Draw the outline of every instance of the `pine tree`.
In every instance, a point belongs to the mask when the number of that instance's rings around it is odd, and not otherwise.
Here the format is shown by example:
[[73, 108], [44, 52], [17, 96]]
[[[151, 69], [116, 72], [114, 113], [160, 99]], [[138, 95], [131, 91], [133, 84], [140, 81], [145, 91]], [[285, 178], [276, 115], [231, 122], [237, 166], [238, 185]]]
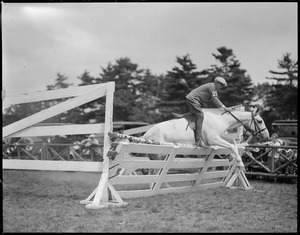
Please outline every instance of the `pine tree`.
[[278, 59], [278, 68], [282, 71], [275, 71], [271, 70], [269, 71], [273, 76], [266, 79], [275, 80], [277, 84], [273, 84], [271, 91], [267, 95], [267, 104], [271, 110], [269, 114], [271, 116], [275, 119], [297, 119], [297, 105], [298, 83], [298, 63], [290, 58], [292, 54], [288, 53], [284, 53], [280, 61]]
[[[23, 104], [13, 105], [5, 109], [3, 117], [3, 126], [5, 126], [12, 123], [24, 118], [32, 115], [40, 111], [53, 106], [67, 99], [58, 99], [60, 100], [39, 101], [41, 102], [27, 103]], [[55, 81], [56, 81], [54, 85], [47, 85], [46, 88], [48, 90], [52, 90], [66, 88], [72, 85], [72, 83], [67, 83], [67, 79], [69, 78], [59, 73], [57, 73], [57, 77]], [[62, 122], [67, 122], [68, 118], [69, 112], [66, 112], [59, 115], [53, 117], [49, 119], [43, 121], [44, 123], [57, 122], [64, 123]]]
[[[87, 123], [104, 122], [104, 117], [102, 117], [102, 113], [104, 112], [105, 108], [103, 102], [104, 98], [100, 97], [102, 98], [97, 99], [73, 109], [73, 111], [71, 114], [70, 118], [77, 123]], [[81, 75], [77, 77], [80, 81], [79, 86], [91, 85], [100, 83], [99, 79], [96, 78], [91, 76], [89, 72], [85, 70]]]
[[[65, 89], [73, 85], [74, 84], [70, 83], [67, 82], [68, 78], [67, 76], [60, 74], [62, 73], [57, 73], [57, 77], [55, 80], [55, 84], [53, 85], [47, 85], [47, 90]], [[73, 111], [69, 111], [60, 114], [48, 119], [43, 121], [45, 123], [64, 123], [69, 122], [70, 118], [68, 117], [71, 113]], [[68, 99], [66, 98], [62, 99], [59, 99], [47, 101], [43, 101], [42, 100], [41, 105], [43, 109], [51, 107], [58, 104]]]
[[265, 82], [261, 84], [259, 83], [255, 86], [254, 87], [254, 91], [255, 95], [253, 98], [253, 100], [254, 102], [259, 100], [261, 101], [261, 105], [259, 105], [260, 115], [263, 119], [265, 123], [268, 130], [269, 130], [273, 129], [271, 125], [275, 118], [269, 115], [272, 110], [272, 107], [268, 106], [267, 103], [267, 94], [272, 90], [272, 86], [270, 83], [266, 82]]
[[89, 72], [85, 70], [82, 75], [81, 75], [78, 77], [77, 78], [82, 82], [78, 84], [80, 85], [78, 86], [90, 85], [99, 83], [99, 80], [98, 79], [91, 76], [90, 77], [90, 73]]
[[269, 70], [269, 72], [275, 76], [270, 77], [266, 77], [266, 79], [274, 80], [277, 81], [277, 84], [287, 84], [291, 85], [298, 86], [298, 60], [297, 62], [292, 59], [291, 58], [291, 54], [289, 53], [284, 53], [281, 59], [282, 60], [277, 60], [278, 62], [278, 69], [284, 70], [280, 72], [278, 71]]
[[160, 96], [162, 92], [162, 82], [164, 78], [164, 75], [157, 76], [152, 74], [150, 70], [146, 69], [142, 77], [142, 82], [137, 85], [138, 89], [138, 95], [136, 101], [137, 106], [135, 107], [136, 111], [131, 115], [131, 119], [134, 120], [139, 121], [143, 120], [145, 122], [152, 123], [156, 123], [161, 121], [161, 113], [156, 105], [160, 100]]
[[228, 87], [218, 92], [220, 100], [227, 106], [231, 106], [248, 103], [254, 95], [253, 88], [254, 87], [251, 79], [249, 75], [246, 75], [246, 70], [241, 68], [241, 64], [236, 58], [232, 50], [225, 47], [221, 47], [217, 48], [218, 54], [211, 53], [219, 63], [211, 66], [211, 68], [201, 71], [201, 75], [207, 76], [206, 77], [207, 82], [212, 82], [216, 76], [221, 76], [227, 81]]
[[110, 62], [106, 68], [102, 68], [102, 72], [100, 75], [99, 81], [104, 82], [115, 81], [114, 106], [113, 115], [114, 121], [134, 121], [137, 112], [144, 112], [138, 108], [139, 88], [139, 84], [142, 83], [142, 79], [144, 70], [138, 68], [138, 64], [132, 63], [129, 58], [125, 57], [116, 60], [116, 64], [112, 65]]
[[68, 78], [68, 77], [59, 73], [57, 73], [57, 78], [55, 80], [55, 84], [53, 85], [47, 85], [47, 90], [52, 90], [59, 89], [68, 88], [68, 87], [73, 85], [74, 84], [70, 83], [67, 82]]
[[196, 71], [197, 67], [192, 61], [189, 54], [182, 57], [176, 57], [176, 61], [179, 65], [172, 68], [172, 71], [167, 71], [167, 75], [163, 82], [163, 90], [161, 96], [161, 102], [158, 103], [158, 106], [163, 116], [161, 117], [165, 120], [172, 118], [172, 112], [180, 113], [184, 113], [188, 111], [188, 108], [186, 104], [185, 98], [188, 93], [193, 89], [201, 84], [201, 80], [199, 78], [199, 73], [200, 72]]

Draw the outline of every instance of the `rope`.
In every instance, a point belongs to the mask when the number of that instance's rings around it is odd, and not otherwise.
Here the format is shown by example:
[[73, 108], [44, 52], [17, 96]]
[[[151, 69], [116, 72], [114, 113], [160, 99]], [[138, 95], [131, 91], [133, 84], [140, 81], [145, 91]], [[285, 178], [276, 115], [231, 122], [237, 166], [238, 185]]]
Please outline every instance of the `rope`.
[[116, 133], [109, 132], [108, 134], [110, 138], [114, 138], [127, 139], [131, 142], [136, 143], [150, 144], [159, 145], [175, 146], [186, 147], [196, 147], [196, 145], [184, 144], [178, 143], [164, 142], [156, 141], [149, 139], [141, 137], [137, 137], [131, 136], [126, 134]]

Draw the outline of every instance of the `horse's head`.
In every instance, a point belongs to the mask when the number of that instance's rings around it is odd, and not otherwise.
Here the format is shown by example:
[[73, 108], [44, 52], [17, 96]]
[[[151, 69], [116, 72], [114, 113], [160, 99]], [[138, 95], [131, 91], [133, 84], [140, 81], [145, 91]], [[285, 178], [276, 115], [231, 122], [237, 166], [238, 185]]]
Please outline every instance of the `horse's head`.
[[262, 141], [264, 141], [268, 139], [269, 137], [269, 133], [268, 129], [267, 129], [264, 121], [259, 114], [257, 109], [257, 111], [256, 112], [252, 112], [252, 118], [250, 122], [249, 123], [249, 129], [251, 130], [251, 134], [256, 137], [257, 137]]

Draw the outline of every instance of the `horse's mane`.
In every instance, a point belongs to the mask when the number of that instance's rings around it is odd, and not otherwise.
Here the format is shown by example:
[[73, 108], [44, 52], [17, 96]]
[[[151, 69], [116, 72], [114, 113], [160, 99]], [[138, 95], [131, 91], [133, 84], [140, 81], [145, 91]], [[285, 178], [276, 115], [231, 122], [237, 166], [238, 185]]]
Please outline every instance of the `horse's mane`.
[[[216, 115], [222, 115], [227, 113], [227, 112], [220, 108], [203, 108], [202, 110], [205, 116], [206, 115], [211, 115], [209, 114]], [[177, 117], [174, 120], [178, 118], [184, 118], [184, 117], [188, 119], [189, 120], [193, 120], [195, 117], [191, 110], [189, 112], [184, 114], [180, 114], [172, 112], [173, 116]], [[245, 114], [250, 112], [239, 110], [235, 110], [235, 107], [231, 107], [232, 109], [231, 114]]]
[[205, 115], [205, 113], [209, 113], [218, 114], [226, 112], [220, 108], [204, 108], [202, 109]]
[[[216, 115], [221, 114], [227, 113], [222, 109], [220, 108], [204, 108], [202, 109], [205, 115], [205, 113], [207, 113], [218, 114]], [[234, 113], [235, 112], [246, 112], [248, 111], [237, 110], [234, 109], [230, 112]]]

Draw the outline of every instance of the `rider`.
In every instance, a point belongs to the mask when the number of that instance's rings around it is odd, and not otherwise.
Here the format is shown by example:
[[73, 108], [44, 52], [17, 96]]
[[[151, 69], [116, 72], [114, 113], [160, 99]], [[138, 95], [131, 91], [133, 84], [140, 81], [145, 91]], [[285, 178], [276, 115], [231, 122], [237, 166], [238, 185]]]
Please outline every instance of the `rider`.
[[208, 83], [205, 84], [198, 87], [193, 90], [186, 96], [186, 100], [190, 110], [192, 112], [196, 115], [197, 119], [196, 126], [196, 132], [195, 137], [197, 146], [202, 147], [207, 147], [205, 143], [203, 142], [202, 131], [202, 127], [204, 116], [202, 109], [205, 104], [206, 103], [212, 100], [214, 104], [217, 108], [221, 108], [226, 111], [230, 111], [230, 109], [226, 107], [225, 106], [219, 99], [218, 97], [217, 90], [227, 87], [227, 83], [225, 79], [219, 76], [214, 79], [214, 82]]

